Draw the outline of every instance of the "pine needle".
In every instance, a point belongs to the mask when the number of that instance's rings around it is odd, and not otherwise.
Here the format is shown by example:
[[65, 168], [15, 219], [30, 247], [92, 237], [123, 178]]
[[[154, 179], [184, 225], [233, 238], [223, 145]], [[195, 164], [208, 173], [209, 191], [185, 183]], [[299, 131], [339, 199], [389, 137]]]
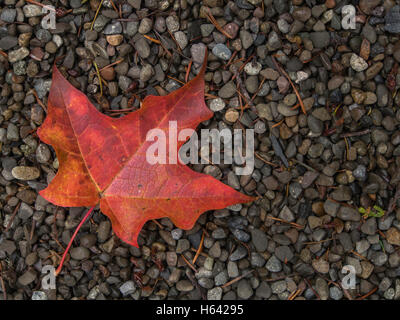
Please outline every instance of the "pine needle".
[[203, 231], [200, 243], [197, 251], [194, 258], [193, 259], [192, 264], [194, 265], [201, 252], [203, 247], [204, 239], [205, 234], [204, 231]]
[[231, 39], [233, 39], [233, 37], [226, 32], [219, 24], [212, 14], [210, 9], [208, 7], [208, 13], [206, 13], [206, 15], [208, 19], [216, 28], [219, 31], [228, 38]]
[[161, 44], [161, 41], [157, 39], [151, 37], [147, 35], [143, 35], [145, 38], [153, 42], [153, 43], [160, 44]]
[[91, 24], [90, 30], [93, 30], [93, 27], [98, 15], [101, 8], [104, 0], [101, 0], [100, 4], [99, 5], [95, 14], [95, 16]]
[[93, 63], [95, 67], [97, 75], [99, 81], [100, 89], [100, 98], [103, 94], [102, 79], [100, 75], [100, 73], [96, 62], [93, 59]]
[[276, 60], [272, 55], [271, 57], [273, 62], [277, 68], [279, 72], [285, 76], [289, 82], [293, 89], [297, 97], [301, 107], [303, 113], [306, 114], [307, 114], [304, 104], [300, 95], [297, 89], [293, 83], [289, 76], [280, 66]]

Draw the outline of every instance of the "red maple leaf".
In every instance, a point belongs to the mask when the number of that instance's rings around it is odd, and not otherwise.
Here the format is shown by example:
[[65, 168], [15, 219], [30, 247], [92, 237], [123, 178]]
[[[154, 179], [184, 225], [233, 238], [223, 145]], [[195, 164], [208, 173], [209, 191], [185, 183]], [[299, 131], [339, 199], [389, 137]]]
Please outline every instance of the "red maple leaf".
[[[140, 109], [119, 119], [109, 117], [101, 113], [93, 106], [85, 95], [70, 84], [54, 65], [53, 76], [48, 102], [48, 116], [38, 131], [40, 139], [55, 149], [59, 163], [59, 171], [47, 188], [39, 192], [43, 197], [55, 205], [67, 207], [93, 206], [100, 202], [101, 211], [109, 217], [114, 231], [122, 240], [137, 247], [137, 237], [142, 227], [148, 220], [169, 217], [178, 228], [191, 229], [198, 218], [205, 211], [224, 208], [230, 205], [251, 201], [255, 199], [238, 192], [210, 176], [196, 172], [179, 162], [175, 164], [150, 164], [146, 159], [146, 151], [153, 142], [146, 141], [146, 135], [152, 128], [161, 128], [168, 137], [169, 130], [168, 121], [176, 121], [178, 129], [195, 129], [201, 122], [211, 118], [213, 114], [206, 106], [204, 100], [204, 65], [198, 76], [179, 89], [166, 96], [146, 96]], [[185, 142], [178, 141], [178, 149]]]

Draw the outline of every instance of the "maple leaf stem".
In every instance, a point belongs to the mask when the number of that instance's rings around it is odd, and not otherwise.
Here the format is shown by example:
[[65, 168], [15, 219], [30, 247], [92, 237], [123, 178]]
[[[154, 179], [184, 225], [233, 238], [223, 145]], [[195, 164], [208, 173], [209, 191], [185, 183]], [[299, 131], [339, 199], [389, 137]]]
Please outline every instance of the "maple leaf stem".
[[69, 243], [63, 255], [60, 263], [56, 271], [55, 270], [55, 275], [58, 276], [58, 275], [61, 271], [64, 263], [64, 261], [71, 246], [77, 234], [84, 223], [88, 218], [92, 212], [95, 207], [96, 206], [92, 206], [88, 211], [75, 230], [75, 231], [69, 242]]

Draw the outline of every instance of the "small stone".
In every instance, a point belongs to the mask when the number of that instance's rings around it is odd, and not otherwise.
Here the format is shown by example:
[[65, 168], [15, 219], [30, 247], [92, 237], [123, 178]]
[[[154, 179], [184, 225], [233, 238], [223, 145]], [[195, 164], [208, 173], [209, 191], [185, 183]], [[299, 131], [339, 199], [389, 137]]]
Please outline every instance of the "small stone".
[[193, 44], [190, 49], [191, 55], [194, 63], [201, 64], [203, 63], [205, 55], [206, 50], [206, 46], [202, 43], [197, 43], [199, 44]]
[[239, 281], [237, 288], [237, 293], [239, 298], [246, 300], [250, 298], [253, 294], [253, 290], [250, 285], [247, 279], [243, 279]]
[[7, 255], [11, 256], [14, 252], [16, 249], [16, 247], [14, 241], [3, 239], [4, 240], [0, 241], [0, 252], [7, 253]]
[[381, 251], [374, 251], [371, 256], [371, 257], [370, 261], [376, 266], [382, 266], [387, 262], [388, 258], [387, 254]]
[[343, 206], [339, 209], [338, 216], [339, 218], [345, 221], [353, 221], [357, 222], [360, 221], [360, 217], [361, 217], [357, 210], [354, 209], [350, 207], [344, 206]]
[[37, 279], [37, 275], [35, 271], [31, 269], [28, 270], [18, 278], [18, 283], [22, 286], [24, 287], [27, 286], [33, 282]]
[[343, 297], [343, 292], [340, 290], [341, 289], [335, 286], [331, 286], [333, 287], [330, 287], [329, 292], [330, 297], [334, 300], [341, 300]]
[[236, 37], [239, 30], [239, 26], [236, 23], [232, 22], [227, 24], [226, 24], [223, 28], [226, 33], [231, 36], [231, 39], [237, 38]]
[[119, 289], [121, 293], [124, 297], [132, 294], [136, 291], [136, 287], [134, 282], [130, 280], [122, 284]]
[[17, 12], [15, 9], [8, 8], [4, 8], [2, 11], [0, 16], [0, 20], [1, 20], [7, 23], [13, 23], [15, 19]]
[[183, 292], [188, 292], [193, 290], [194, 288], [191, 282], [187, 280], [181, 280], [177, 282], [176, 287], [178, 291]]
[[323, 279], [319, 277], [316, 280], [315, 285], [315, 289], [319, 295], [321, 300], [327, 300], [329, 296], [329, 291], [327, 282]]
[[32, 295], [31, 300], [48, 300], [48, 298], [45, 292], [41, 291], [33, 291]]
[[212, 53], [217, 57], [223, 60], [229, 60], [232, 54], [230, 50], [227, 47], [227, 46], [221, 43], [217, 43], [212, 50]]
[[181, 50], [185, 49], [188, 44], [188, 39], [186, 35], [183, 31], [178, 31], [174, 33], [174, 35], [175, 39], [179, 46]]
[[117, 46], [121, 44], [123, 40], [123, 35], [119, 34], [115, 34], [113, 35], [107, 35], [106, 38], [107, 42], [111, 45], [113, 46]]
[[282, 270], [282, 266], [281, 262], [277, 259], [275, 255], [272, 255], [270, 259], [267, 262], [265, 266], [266, 269], [271, 272], [279, 272]]
[[231, 81], [230, 81], [224, 85], [219, 91], [218, 94], [221, 98], [226, 99], [231, 98], [236, 92], [236, 88], [235, 84]]
[[239, 113], [236, 109], [232, 108], [231, 108], [227, 110], [225, 114], [225, 119], [229, 122], [233, 123], [237, 121], [239, 117]]
[[245, 65], [244, 70], [248, 75], [258, 75], [260, 72], [262, 68], [262, 65], [258, 62], [250, 62]]
[[248, 49], [254, 42], [254, 40], [252, 36], [248, 31], [242, 30], [241, 30], [239, 34], [242, 45], [244, 49]]
[[220, 98], [216, 98], [212, 100], [211, 100], [210, 104], [210, 108], [213, 112], [217, 112], [223, 110], [225, 107], [225, 102]]
[[181, 239], [181, 238], [183, 234], [183, 230], [178, 228], [171, 230], [171, 235], [174, 240], [178, 240]]
[[391, 227], [386, 233], [386, 238], [388, 242], [389, 243], [393, 245], [400, 246], [400, 232], [397, 228], [393, 227]]
[[328, 32], [327, 31], [323, 31], [321, 32], [314, 32], [310, 33], [310, 38], [315, 48], [321, 49], [328, 46], [330, 42], [330, 36]]
[[23, 59], [29, 55], [29, 51], [27, 48], [23, 47], [20, 48], [15, 50], [8, 53], [8, 60], [12, 63], [18, 62], [19, 61]]
[[312, 265], [313, 267], [317, 272], [325, 274], [329, 272], [330, 267], [328, 262], [325, 260], [321, 258], [319, 259], [315, 259], [312, 261]]
[[368, 64], [364, 59], [353, 53], [350, 59], [350, 64], [353, 69], [358, 72], [361, 72], [367, 69], [368, 68]]
[[175, 15], [171, 15], [166, 18], [166, 25], [168, 29], [171, 33], [177, 32], [179, 30], [180, 26], [179, 17]]
[[287, 289], [287, 285], [286, 280], [281, 280], [279, 281], [273, 282], [271, 285], [272, 293], [277, 294], [282, 293]]
[[25, 180], [33, 180], [37, 179], [40, 175], [40, 170], [35, 167], [20, 166], [16, 166], [11, 170], [12, 175], [15, 179], [27, 181]]
[[104, 35], [113, 35], [122, 33], [122, 26], [120, 22], [118, 21], [111, 23], [107, 25], [103, 31]]
[[247, 256], [248, 253], [246, 249], [242, 246], [238, 246], [230, 256], [229, 259], [231, 261], [237, 261]]
[[362, 232], [369, 235], [373, 235], [376, 233], [377, 229], [376, 219], [374, 218], [368, 218], [366, 222], [362, 224], [361, 229]]
[[252, 230], [251, 231], [251, 240], [253, 244], [257, 251], [258, 252], [265, 252], [267, 248], [268, 243], [268, 239], [266, 235], [262, 230], [258, 229], [254, 229]]
[[28, 205], [26, 203], [22, 202], [18, 211], [18, 217], [25, 221], [26, 220], [30, 218], [33, 214], [34, 212], [32, 208]]
[[88, 259], [90, 256], [90, 252], [87, 248], [81, 247], [75, 247], [70, 250], [71, 259], [80, 260], [78, 261]]
[[138, 31], [140, 34], [145, 34], [151, 31], [153, 26], [153, 21], [149, 18], [143, 18], [140, 22], [139, 26]]
[[223, 289], [220, 287], [215, 287], [215, 288], [208, 290], [207, 295], [207, 300], [220, 300], [222, 299]]
[[42, 15], [42, 7], [36, 5], [30, 4], [23, 6], [23, 12], [25, 17], [28, 18], [40, 16]]
[[266, 68], [259, 73], [268, 80], [272, 80], [274, 81], [278, 79], [279, 77], [279, 72], [278, 72], [271, 68]]
[[275, 254], [278, 259], [283, 262], [285, 262], [290, 261], [293, 257], [294, 256], [292, 251], [289, 246], [280, 246], [275, 249]]
[[10, 36], [6, 36], [0, 39], [0, 48], [2, 48], [2, 50], [8, 50], [18, 45], [18, 39], [15, 37]]
[[396, 5], [389, 9], [385, 17], [385, 27], [384, 25], [385, 30], [391, 33], [400, 33], [400, 6]]

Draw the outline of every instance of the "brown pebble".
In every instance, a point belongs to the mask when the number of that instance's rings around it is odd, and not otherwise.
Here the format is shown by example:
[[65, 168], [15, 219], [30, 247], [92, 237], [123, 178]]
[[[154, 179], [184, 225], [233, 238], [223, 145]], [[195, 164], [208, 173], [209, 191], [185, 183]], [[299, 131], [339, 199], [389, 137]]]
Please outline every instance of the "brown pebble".
[[109, 67], [107, 68], [102, 70], [100, 73], [101, 76], [104, 80], [109, 81], [113, 80], [115, 77], [115, 71], [113, 67]]
[[325, 5], [328, 9], [331, 9], [335, 7], [336, 5], [336, 1], [334, 0], [326, 0]]
[[225, 114], [225, 119], [229, 122], [233, 123], [237, 121], [239, 117], [239, 112], [236, 110], [232, 108], [229, 108]]
[[117, 46], [121, 43], [123, 39], [123, 35], [117, 34], [115, 35], [107, 35], [106, 38], [107, 42], [111, 45], [113, 46]]

